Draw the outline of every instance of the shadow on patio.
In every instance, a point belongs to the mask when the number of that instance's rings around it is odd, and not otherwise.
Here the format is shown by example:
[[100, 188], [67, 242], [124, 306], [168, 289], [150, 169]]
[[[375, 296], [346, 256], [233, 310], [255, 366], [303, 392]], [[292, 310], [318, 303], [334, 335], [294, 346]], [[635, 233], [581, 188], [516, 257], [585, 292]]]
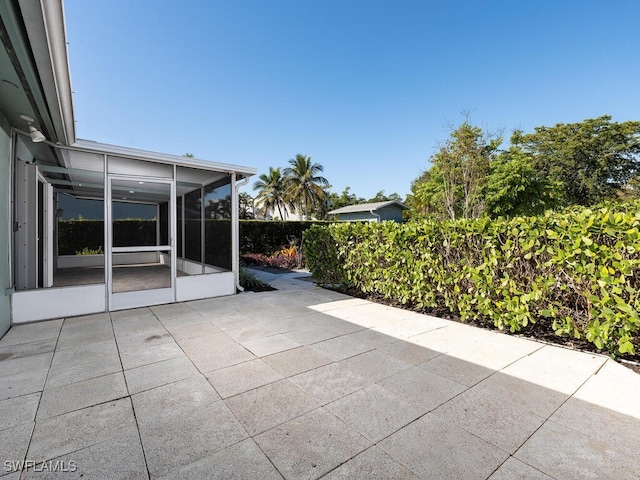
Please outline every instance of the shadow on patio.
[[[559, 348], [344, 296], [296, 279], [297, 273], [268, 278], [279, 290], [66, 319], [13, 327], [0, 343], [0, 428], [3, 440], [0, 452], [2, 478], [62, 477], [111, 478], [330, 478], [453, 478], [458, 479], [569, 478], [640, 478], [640, 458], [635, 454], [640, 423], [640, 376], [603, 357]], [[20, 474], [24, 461], [36, 463]]]

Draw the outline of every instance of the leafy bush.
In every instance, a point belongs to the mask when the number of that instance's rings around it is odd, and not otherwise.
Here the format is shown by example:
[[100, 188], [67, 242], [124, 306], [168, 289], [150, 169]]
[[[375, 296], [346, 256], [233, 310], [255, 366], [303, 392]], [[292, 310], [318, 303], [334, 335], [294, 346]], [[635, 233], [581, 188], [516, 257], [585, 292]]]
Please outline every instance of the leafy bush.
[[268, 263], [269, 256], [264, 254], [256, 254], [251, 253], [247, 254], [242, 254], [240, 257], [241, 261], [246, 265], [251, 266], [258, 266], [267, 265]]
[[87, 247], [85, 247], [81, 250], [74, 253], [77, 255], [99, 255], [104, 254], [104, 252], [102, 246], [101, 246], [96, 249], [91, 249]]
[[302, 239], [303, 232], [311, 226], [317, 224], [326, 224], [326, 222], [302, 221], [268, 221], [240, 220], [239, 224], [240, 236], [240, 253], [259, 253], [267, 255], [271, 255], [282, 248], [283, 245], [289, 245], [293, 242], [299, 245]]
[[[85, 250], [94, 251], [101, 249], [104, 244], [104, 220], [89, 220], [81, 219], [61, 220], [57, 223], [58, 235], [58, 255], [73, 255]], [[114, 221], [114, 245], [118, 246], [125, 245], [156, 245], [156, 221], [144, 219], [125, 219]]]
[[[313, 224], [326, 224], [326, 222], [300, 221], [288, 221], [284, 222], [240, 220], [239, 235], [240, 252], [244, 254], [255, 253], [271, 255], [293, 242], [299, 247], [301, 242], [303, 232]], [[73, 255], [77, 251], [82, 251], [85, 247], [91, 250], [96, 250], [104, 245], [104, 222], [100, 220], [81, 220], [62, 220], [58, 222], [58, 250], [60, 255]], [[128, 219], [116, 221], [114, 233], [116, 245], [154, 245], [156, 237], [156, 220]], [[229, 257], [231, 231], [228, 220], [222, 221], [207, 220], [206, 224], [207, 232], [206, 236], [208, 243], [207, 250], [212, 255], [222, 252], [217, 260], [210, 263], [217, 265]], [[195, 225], [199, 232], [200, 222]]]
[[302, 252], [294, 245], [282, 248], [272, 255], [258, 254], [245, 254], [241, 255], [242, 261], [247, 265], [255, 265], [266, 266], [285, 269], [295, 269], [304, 268], [305, 264], [305, 258]]
[[269, 258], [269, 265], [280, 268], [291, 269], [297, 269], [305, 267], [305, 258], [301, 250], [295, 245], [291, 245], [281, 249]]
[[240, 266], [239, 273], [239, 282], [242, 287], [249, 290], [255, 289], [262, 286], [264, 284], [259, 280], [257, 279], [256, 275], [247, 268], [243, 266]]
[[614, 355], [635, 352], [640, 343], [640, 202], [595, 209], [575, 209], [532, 217], [518, 217], [508, 220], [481, 219], [452, 222], [415, 222], [402, 225], [388, 222], [359, 224], [347, 223], [311, 227], [304, 235], [307, 265], [316, 281], [372, 293], [418, 308], [447, 308], [463, 320], [488, 318], [499, 328], [515, 332], [539, 321], [549, 321], [557, 334], [586, 340]]
[[73, 255], [85, 248], [89, 250], [96, 250], [100, 248], [104, 245], [104, 222], [101, 220], [89, 220], [81, 219], [77, 220], [60, 220], [57, 225], [58, 233], [58, 255]]

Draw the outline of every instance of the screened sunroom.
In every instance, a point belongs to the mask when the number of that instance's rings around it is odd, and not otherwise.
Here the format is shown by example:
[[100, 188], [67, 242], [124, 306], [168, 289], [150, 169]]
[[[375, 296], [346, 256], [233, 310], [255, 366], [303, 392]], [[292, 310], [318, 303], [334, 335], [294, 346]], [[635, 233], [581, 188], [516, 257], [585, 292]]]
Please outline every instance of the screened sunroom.
[[256, 169], [79, 140], [76, 135], [63, 6], [62, 0], [8, 0], [0, 2], [0, 227], [0, 338], [13, 324], [233, 294], [238, 288], [238, 189]]
[[13, 201], [14, 211], [12, 323], [17, 323], [234, 294], [238, 284], [238, 220], [237, 187], [255, 173], [254, 169], [79, 140], [69, 147], [43, 143], [33, 143], [26, 135], [16, 134], [13, 167]]

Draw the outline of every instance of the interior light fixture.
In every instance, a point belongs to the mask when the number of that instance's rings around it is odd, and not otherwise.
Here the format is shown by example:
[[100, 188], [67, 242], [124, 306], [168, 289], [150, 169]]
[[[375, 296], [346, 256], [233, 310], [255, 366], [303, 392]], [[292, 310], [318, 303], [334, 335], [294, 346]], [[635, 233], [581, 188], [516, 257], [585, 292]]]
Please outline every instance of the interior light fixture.
[[30, 135], [33, 142], [38, 143], [45, 141], [46, 139], [45, 135], [40, 131], [33, 126], [33, 124], [35, 121], [33, 118], [25, 114], [20, 114], [20, 118], [28, 123]]
[[42, 142], [46, 140], [46, 138], [43, 133], [38, 130], [35, 127], [31, 126], [29, 127], [30, 131], [31, 138], [34, 143], [38, 143]]

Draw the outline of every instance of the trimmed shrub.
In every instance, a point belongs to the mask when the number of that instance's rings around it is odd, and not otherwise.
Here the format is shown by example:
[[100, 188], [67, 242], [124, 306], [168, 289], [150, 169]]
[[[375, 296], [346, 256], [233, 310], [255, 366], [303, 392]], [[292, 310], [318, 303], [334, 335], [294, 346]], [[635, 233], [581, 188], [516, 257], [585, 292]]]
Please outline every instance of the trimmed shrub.
[[58, 255], [74, 255], [82, 251], [86, 248], [92, 251], [97, 251], [104, 248], [104, 222], [101, 220], [72, 220], [58, 221], [57, 227], [58, 231]]
[[311, 227], [304, 235], [307, 265], [316, 281], [372, 293], [419, 309], [446, 308], [464, 320], [488, 318], [499, 328], [515, 332], [544, 319], [551, 322], [555, 334], [584, 339], [612, 354], [634, 354], [640, 343], [640, 202], [597, 209], [573, 209], [562, 212], [547, 212], [544, 216], [494, 220], [485, 219], [444, 222], [431, 221], [400, 224], [391, 222], [359, 224], [347, 223]]
[[[73, 255], [86, 249], [95, 251], [100, 250], [104, 247], [104, 220], [72, 220], [58, 221], [57, 227], [58, 231], [58, 255]], [[156, 221], [141, 219], [123, 219], [114, 221], [113, 233], [115, 246], [130, 245], [156, 245]]]
[[308, 221], [272, 221], [240, 220], [239, 224], [240, 236], [240, 254], [250, 253], [271, 255], [285, 247], [292, 245], [301, 245], [303, 232], [313, 225], [318, 224], [326, 225], [328, 222]]

